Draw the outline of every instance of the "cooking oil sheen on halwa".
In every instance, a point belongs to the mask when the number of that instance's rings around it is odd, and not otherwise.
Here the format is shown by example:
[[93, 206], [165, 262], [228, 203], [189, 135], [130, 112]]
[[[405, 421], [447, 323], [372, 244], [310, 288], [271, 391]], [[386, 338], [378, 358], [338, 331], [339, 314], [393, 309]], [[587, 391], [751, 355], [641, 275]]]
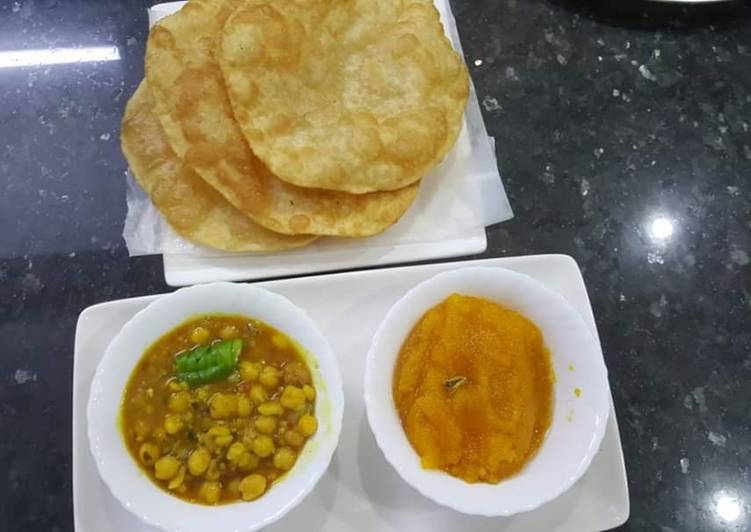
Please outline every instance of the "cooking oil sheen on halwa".
[[412, 330], [400, 350], [393, 382], [393, 395], [403, 427], [424, 468], [442, 470], [467, 482], [496, 483], [520, 471], [539, 448], [550, 425], [552, 415], [554, 377], [550, 357], [538, 328], [521, 314], [481, 298], [454, 294], [424, 314]]
[[282, 333], [259, 321], [240, 316], [207, 315], [182, 324], [159, 339], [145, 352], [129, 379], [124, 395], [121, 413], [122, 432], [128, 449], [134, 459], [154, 483], [176, 496], [193, 503], [217, 504], [258, 499], [293, 466], [306, 442], [317, 430], [315, 411], [316, 392], [309, 369], [295, 343]]

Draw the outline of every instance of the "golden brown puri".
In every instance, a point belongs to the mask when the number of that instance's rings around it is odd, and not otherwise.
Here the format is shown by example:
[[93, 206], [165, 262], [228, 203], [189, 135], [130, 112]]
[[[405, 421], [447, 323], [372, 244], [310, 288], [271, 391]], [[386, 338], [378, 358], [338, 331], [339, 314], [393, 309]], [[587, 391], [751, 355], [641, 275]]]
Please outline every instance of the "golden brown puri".
[[289, 234], [304, 233], [339, 236], [368, 236], [381, 232], [397, 221], [413, 202], [419, 187], [418, 182], [396, 191], [361, 195], [297, 187], [276, 178], [252, 152], [234, 118], [220, 69], [214, 58], [214, 42], [230, 13], [240, 3], [233, 0], [192, 0], [176, 13], [160, 21], [151, 31], [146, 50], [146, 75], [155, 105], [155, 109], [169, 143], [178, 156], [236, 207], [259, 224], [277, 232]]
[[398, 189], [417, 181], [442, 160], [457, 139], [468, 94], [468, 74], [461, 58], [449, 44], [432, 0], [292, 0], [280, 2], [249, 0], [230, 17], [222, 32], [217, 54], [237, 121], [256, 155], [281, 179], [295, 185], [361, 193]]
[[123, 152], [139, 184], [147, 193], [155, 206], [177, 233], [195, 243], [226, 251], [275, 251], [303, 246], [317, 238], [309, 235], [292, 236], [276, 233], [257, 224], [235, 208], [180, 160], [172, 151], [166, 141], [160, 126], [152, 111], [152, 106], [146, 83], [142, 82], [127, 105], [123, 120], [121, 139]]

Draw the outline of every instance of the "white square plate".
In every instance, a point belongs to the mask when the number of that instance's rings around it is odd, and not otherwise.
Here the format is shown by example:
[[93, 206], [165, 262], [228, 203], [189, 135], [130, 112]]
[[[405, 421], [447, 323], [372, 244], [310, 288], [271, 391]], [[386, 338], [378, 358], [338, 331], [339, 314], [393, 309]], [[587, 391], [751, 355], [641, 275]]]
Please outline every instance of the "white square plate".
[[[374, 331], [391, 305], [414, 285], [440, 272], [468, 265], [498, 266], [528, 274], [564, 296], [581, 314], [596, 338], [596, 326], [582, 276], [574, 260], [564, 255], [541, 255], [395, 268], [273, 281], [258, 284], [289, 298], [307, 312], [328, 338], [340, 361], [346, 404], [340, 444], [329, 469], [313, 492], [296, 508], [270, 529], [277, 530], [377, 531], [420, 530], [444, 531], [465, 530], [579, 532], [607, 530], [624, 523], [629, 515], [628, 487], [616, 416], [612, 406], [606, 434], [600, 450], [587, 473], [566, 494], [536, 510], [508, 518], [483, 518], [466, 516], [441, 507], [424, 498], [403, 482], [388, 464], [377, 447], [366, 420], [362, 390], [365, 357]], [[110, 340], [133, 315], [159, 296], [148, 296], [103, 303], [87, 308], [79, 316], [75, 344], [73, 408], [73, 484], [75, 529], [79, 532], [153, 531], [119, 505], [99, 477], [88, 446], [85, 414], [91, 381], [97, 365]]]
[[[207, 257], [163, 254], [165, 281], [169, 286], [182, 286], [219, 281], [237, 281], [301, 275], [321, 272], [396, 264], [431, 259], [442, 259], [482, 253], [488, 248], [485, 227], [468, 230], [459, 236], [431, 242], [386, 243], [380, 246], [371, 241], [365, 247], [359, 239], [341, 243], [331, 239], [315, 243], [300, 251], [289, 251], [272, 256], [273, 260], [259, 261], [247, 255], [213, 257], [207, 261]], [[311, 255], [311, 248], [322, 250], [320, 254]]]
[[[474, 88], [471, 87], [461, 131], [454, 146], [441, 164], [424, 179], [415, 202], [398, 223], [381, 234], [364, 239], [323, 239], [303, 248], [275, 254], [224, 254], [203, 249], [174, 249], [162, 247], [165, 281], [173, 287], [215, 281], [252, 280], [358, 268], [470, 255], [485, 252], [487, 245], [485, 227], [509, 219], [513, 216], [497, 167], [493, 140], [488, 137]], [[440, 14], [447, 36], [461, 55], [462, 49], [455, 21], [448, 0], [433, 0]], [[149, 10], [150, 27], [161, 18], [178, 10], [185, 2], [171, 2], [152, 6]], [[173, 240], [186, 244], [163, 224]], [[153, 220], [148, 218], [148, 235], [153, 233]]]

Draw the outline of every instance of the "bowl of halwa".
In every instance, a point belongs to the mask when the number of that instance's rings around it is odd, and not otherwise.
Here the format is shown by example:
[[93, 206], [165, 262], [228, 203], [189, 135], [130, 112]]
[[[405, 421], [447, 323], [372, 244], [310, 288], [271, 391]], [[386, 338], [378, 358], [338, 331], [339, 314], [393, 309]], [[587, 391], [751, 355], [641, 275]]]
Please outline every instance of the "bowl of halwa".
[[528, 276], [501, 268], [470, 267], [442, 273], [412, 288], [388, 312], [374, 336], [367, 358], [364, 380], [364, 394], [369, 425], [384, 456], [406, 482], [433, 501], [468, 515], [506, 516], [531, 510], [559, 496], [583, 475], [602, 442], [610, 408], [606, 370], [599, 345], [580, 316], [563, 297]]
[[252, 531], [276, 521], [310, 493], [329, 465], [340, 435], [344, 400], [338, 364], [328, 342], [305, 312], [282, 296], [251, 285], [218, 283], [184, 288], [156, 300], [126, 323], [106, 350], [93, 379], [87, 411], [89, 445], [102, 479], [122, 505], [148, 524], [169, 531]]

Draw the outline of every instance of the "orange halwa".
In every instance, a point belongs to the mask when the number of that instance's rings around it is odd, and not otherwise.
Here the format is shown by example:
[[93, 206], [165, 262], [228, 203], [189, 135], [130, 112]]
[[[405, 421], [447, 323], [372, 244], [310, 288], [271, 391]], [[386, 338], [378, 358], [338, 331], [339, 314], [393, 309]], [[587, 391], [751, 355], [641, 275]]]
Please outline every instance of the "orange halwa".
[[484, 299], [454, 294], [425, 314], [411, 331], [399, 354], [393, 382], [393, 393], [401, 421], [410, 442], [419, 455], [424, 469], [439, 469], [468, 482], [496, 483], [518, 472], [538, 449], [549, 427], [552, 418], [554, 376], [549, 355], [539, 329], [521, 314]]

